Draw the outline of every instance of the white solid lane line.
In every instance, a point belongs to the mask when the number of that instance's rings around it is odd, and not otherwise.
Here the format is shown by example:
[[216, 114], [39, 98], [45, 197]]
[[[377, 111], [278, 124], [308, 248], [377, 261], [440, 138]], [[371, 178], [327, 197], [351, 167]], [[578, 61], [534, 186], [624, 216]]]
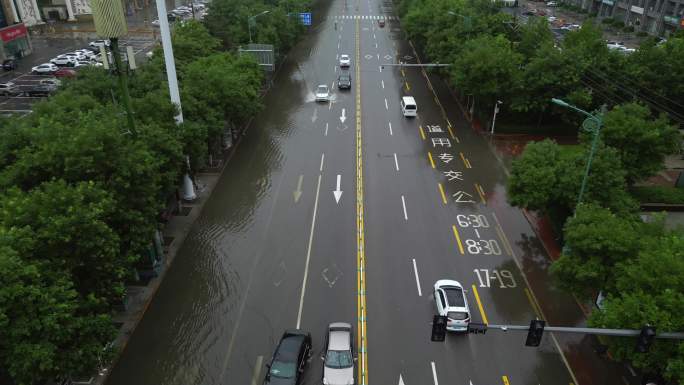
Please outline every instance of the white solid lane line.
[[392, 127], [391, 122], [388, 122], [389, 129], [390, 135], [393, 135]]
[[319, 171], [322, 172], [324, 163], [324, 159], [325, 155], [326, 154], [322, 153], [321, 158]]
[[387, 111], [388, 109], [388, 103], [386, 97], [384, 100]]
[[398, 161], [397, 159], [397, 155], [398, 154], [394, 153], [394, 158], [396, 171], [399, 171]]
[[437, 375], [436, 372], [435, 363], [433, 362], [431, 362], [432, 371], [433, 375], [434, 384], [437, 385], [438, 385]]
[[403, 210], [404, 214], [404, 215], [405, 220], [408, 220], [407, 215], [406, 207], [405, 203], [405, 199], [403, 195], [401, 197]]
[[263, 358], [261, 355], [257, 357], [255, 365], [253, 370], [253, 374], [251, 382], [251, 385], [258, 385]]
[[417, 287], [419, 297], [420, 296], [422, 296], [422, 293], [419, 279], [417, 267], [415, 259], [412, 259], [414, 270]]
[[315, 227], [317, 210], [318, 201], [322, 174], [319, 174], [315, 199], [314, 209], [312, 218], [312, 222], [309, 240], [305, 265], [302, 288], [301, 292], [300, 299], [298, 314], [297, 319], [296, 328], [299, 329], [301, 324], [301, 318], [306, 287], [310, 259], [313, 237]]

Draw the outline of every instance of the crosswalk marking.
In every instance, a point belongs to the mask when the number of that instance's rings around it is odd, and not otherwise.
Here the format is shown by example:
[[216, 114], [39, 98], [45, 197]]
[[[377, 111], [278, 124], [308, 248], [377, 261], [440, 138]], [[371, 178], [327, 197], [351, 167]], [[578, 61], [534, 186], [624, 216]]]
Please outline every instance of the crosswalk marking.
[[334, 19], [337, 20], [347, 19], [350, 20], [378, 20], [382, 19], [391, 20], [397, 20], [399, 19], [395, 16], [391, 16], [371, 15], [339, 15], [331, 17]]

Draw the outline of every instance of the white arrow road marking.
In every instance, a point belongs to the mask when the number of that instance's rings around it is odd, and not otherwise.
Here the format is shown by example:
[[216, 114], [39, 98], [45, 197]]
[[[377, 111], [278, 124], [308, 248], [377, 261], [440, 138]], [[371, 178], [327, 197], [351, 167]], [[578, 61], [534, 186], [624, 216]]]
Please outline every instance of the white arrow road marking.
[[406, 207], [405, 203], [405, 199], [403, 195], [401, 197], [403, 209], [404, 216], [405, 220], [408, 220], [407, 215]]
[[433, 375], [434, 384], [437, 385], [438, 385], [437, 375], [436, 372], [435, 363], [433, 362], [431, 362], [432, 371]]
[[405, 385], [402, 378], [401, 373], [400, 375], [398, 385]]
[[315, 108], [313, 114], [311, 118], [312, 122], [312, 123], [316, 121], [317, 119], [317, 108]]
[[419, 279], [417, 267], [415, 259], [412, 259], [414, 270], [416, 280], [417, 288], [419, 296], [422, 296], [422, 293]]
[[343, 124], [345, 122], [346, 118], [345, 113], [346, 115], [346, 109], [344, 108], [342, 108], [340, 119], [340, 120]]
[[339, 203], [340, 198], [343, 192], [343, 191], [340, 190], [341, 184], [341, 176], [339, 173], [337, 176], [336, 189], [333, 193], [336, 201], [336, 203], [340, 204]]
[[300, 174], [299, 177], [298, 181], [297, 188], [294, 192], [294, 200], [296, 204], [300, 198], [302, 194], [302, 190], [301, 190], [303, 179], [303, 175]]

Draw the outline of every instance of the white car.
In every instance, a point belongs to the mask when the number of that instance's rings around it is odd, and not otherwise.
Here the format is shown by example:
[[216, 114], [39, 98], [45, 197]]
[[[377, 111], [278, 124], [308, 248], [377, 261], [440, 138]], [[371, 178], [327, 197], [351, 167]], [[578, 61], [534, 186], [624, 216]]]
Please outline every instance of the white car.
[[554, 22], [558, 19], [554, 16], [548, 16], [547, 19], [550, 22]]
[[329, 325], [326, 335], [325, 346], [325, 355], [321, 358], [324, 360], [323, 379], [323, 385], [349, 385], [354, 384], [354, 362], [356, 359], [354, 355], [352, 326], [348, 323], [338, 322]]
[[558, 5], [558, 3], [554, 1], [550, 1], [546, 3], [546, 6], [549, 7], [557, 7]]
[[44, 63], [37, 66], [32, 67], [31, 73], [35, 74], [51, 74], [59, 70], [59, 67], [52, 63]]
[[316, 90], [315, 93], [315, 101], [328, 102], [330, 97], [329, 88], [327, 85], [319, 85]]
[[40, 80], [39, 84], [44, 85], [54, 86], [55, 88], [61, 86], [62, 84], [61, 80], [56, 78], [48, 78]]
[[636, 49], [623, 46], [616, 49], [618, 50], [618, 51], [625, 54], [630, 54], [636, 52]]
[[447, 317], [447, 330], [452, 331], [456, 331], [467, 332], [470, 321], [470, 313], [465, 291], [458, 281], [446, 280], [438, 280], [434, 285], [434, 295], [438, 315]]
[[618, 50], [624, 47], [625, 46], [623, 42], [609, 41], [607, 41], [607, 45], [608, 49], [613, 50]]
[[86, 60], [87, 58], [87, 57], [84, 53], [76, 51], [72, 52], [69, 52], [62, 55], [65, 56], [71, 57], [77, 60]]
[[77, 60], [75, 57], [63, 55], [60, 55], [50, 60], [50, 63], [54, 64], [58, 66], [74, 66]]
[[110, 42], [108, 39], [104, 40], [100, 39], [101, 40], [96, 40], [89, 43], [89, 46], [94, 48], [98, 48], [104, 46], [104, 47], [108, 47], [110, 46]]
[[160, 25], [160, 21], [157, 19], [154, 20], [150, 23], [154, 26], [158, 26]]
[[89, 60], [77, 61], [74, 67], [78, 68], [79, 67], [93, 66], [98, 67], [102, 67], [103, 65], [104, 64], [94, 59], [93, 60]]
[[351, 63], [351, 61], [350, 56], [346, 54], [342, 54], [339, 58], [339, 63], [340, 67], [349, 67]]
[[[91, 57], [95, 56], [96, 53], [94, 51], [87, 49], [80, 49], [75, 51], [74, 52], [74, 53], [82, 55], [86, 60], [91, 58]], [[82, 60], [84, 59], [80, 59], [78, 60]]]
[[15, 95], [19, 95], [21, 92], [20, 88], [14, 83], [12, 82], [8, 82], [4, 83], [0, 83], [0, 95], [10, 96]]

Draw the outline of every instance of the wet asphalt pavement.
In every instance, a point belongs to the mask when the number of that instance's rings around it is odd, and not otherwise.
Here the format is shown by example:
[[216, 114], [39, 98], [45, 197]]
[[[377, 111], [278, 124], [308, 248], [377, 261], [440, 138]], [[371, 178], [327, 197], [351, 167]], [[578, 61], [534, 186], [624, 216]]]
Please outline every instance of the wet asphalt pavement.
[[[535, 276], [548, 261], [524, 214], [505, 201], [505, 173], [484, 138], [473, 132], [441, 82], [429, 84], [419, 68], [380, 67], [399, 60], [416, 63], [415, 53], [407, 42], [388, 0], [335, 0], [314, 10], [315, 25], [308, 36], [289, 56], [265, 100], [265, 110], [255, 118], [135, 332], [109, 377], [108, 384], [261, 384], [271, 353], [284, 329], [299, 327], [313, 334], [314, 355], [306, 370], [303, 384], [321, 384], [322, 371], [321, 351], [327, 323], [339, 321], [353, 323], [359, 341], [358, 384], [379, 384], [563, 384], [575, 383], [555, 340], [547, 332], [539, 348], [524, 347], [526, 333], [490, 331], [485, 335], [449, 335], [444, 343], [430, 342], [431, 322], [435, 309], [432, 287], [437, 279], [459, 280], [466, 289], [473, 321], [495, 324], [526, 324], [551, 308], [554, 320], [581, 324], [582, 316], [573, 300], [559, 293], [540, 299], [542, 311], [535, 302]], [[341, 71], [336, 60], [339, 54], [351, 54], [352, 90], [339, 91], [334, 82]], [[401, 115], [400, 100], [403, 95], [415, 96], [420, 116], [409, 120]], [[332, 85], [331, 103], [315, 103], [313, 91], [318, 84]], [[358, 143], [362, 145], [363, 177], [357, 172]], [[596, 384], [620, 384], [619, 379], [601, 378]], [[375, 18], [382, 15], [390, 19], [382, 29]], [[363, 208], [363, 232], [359, 232], [359, 210]], [[364, 294], [366, 318], [359, 317]], [[337, 203], [335, 196], [338, 185], [342, 195]], [[531, 291], [520, 269], [532, 283]]]

